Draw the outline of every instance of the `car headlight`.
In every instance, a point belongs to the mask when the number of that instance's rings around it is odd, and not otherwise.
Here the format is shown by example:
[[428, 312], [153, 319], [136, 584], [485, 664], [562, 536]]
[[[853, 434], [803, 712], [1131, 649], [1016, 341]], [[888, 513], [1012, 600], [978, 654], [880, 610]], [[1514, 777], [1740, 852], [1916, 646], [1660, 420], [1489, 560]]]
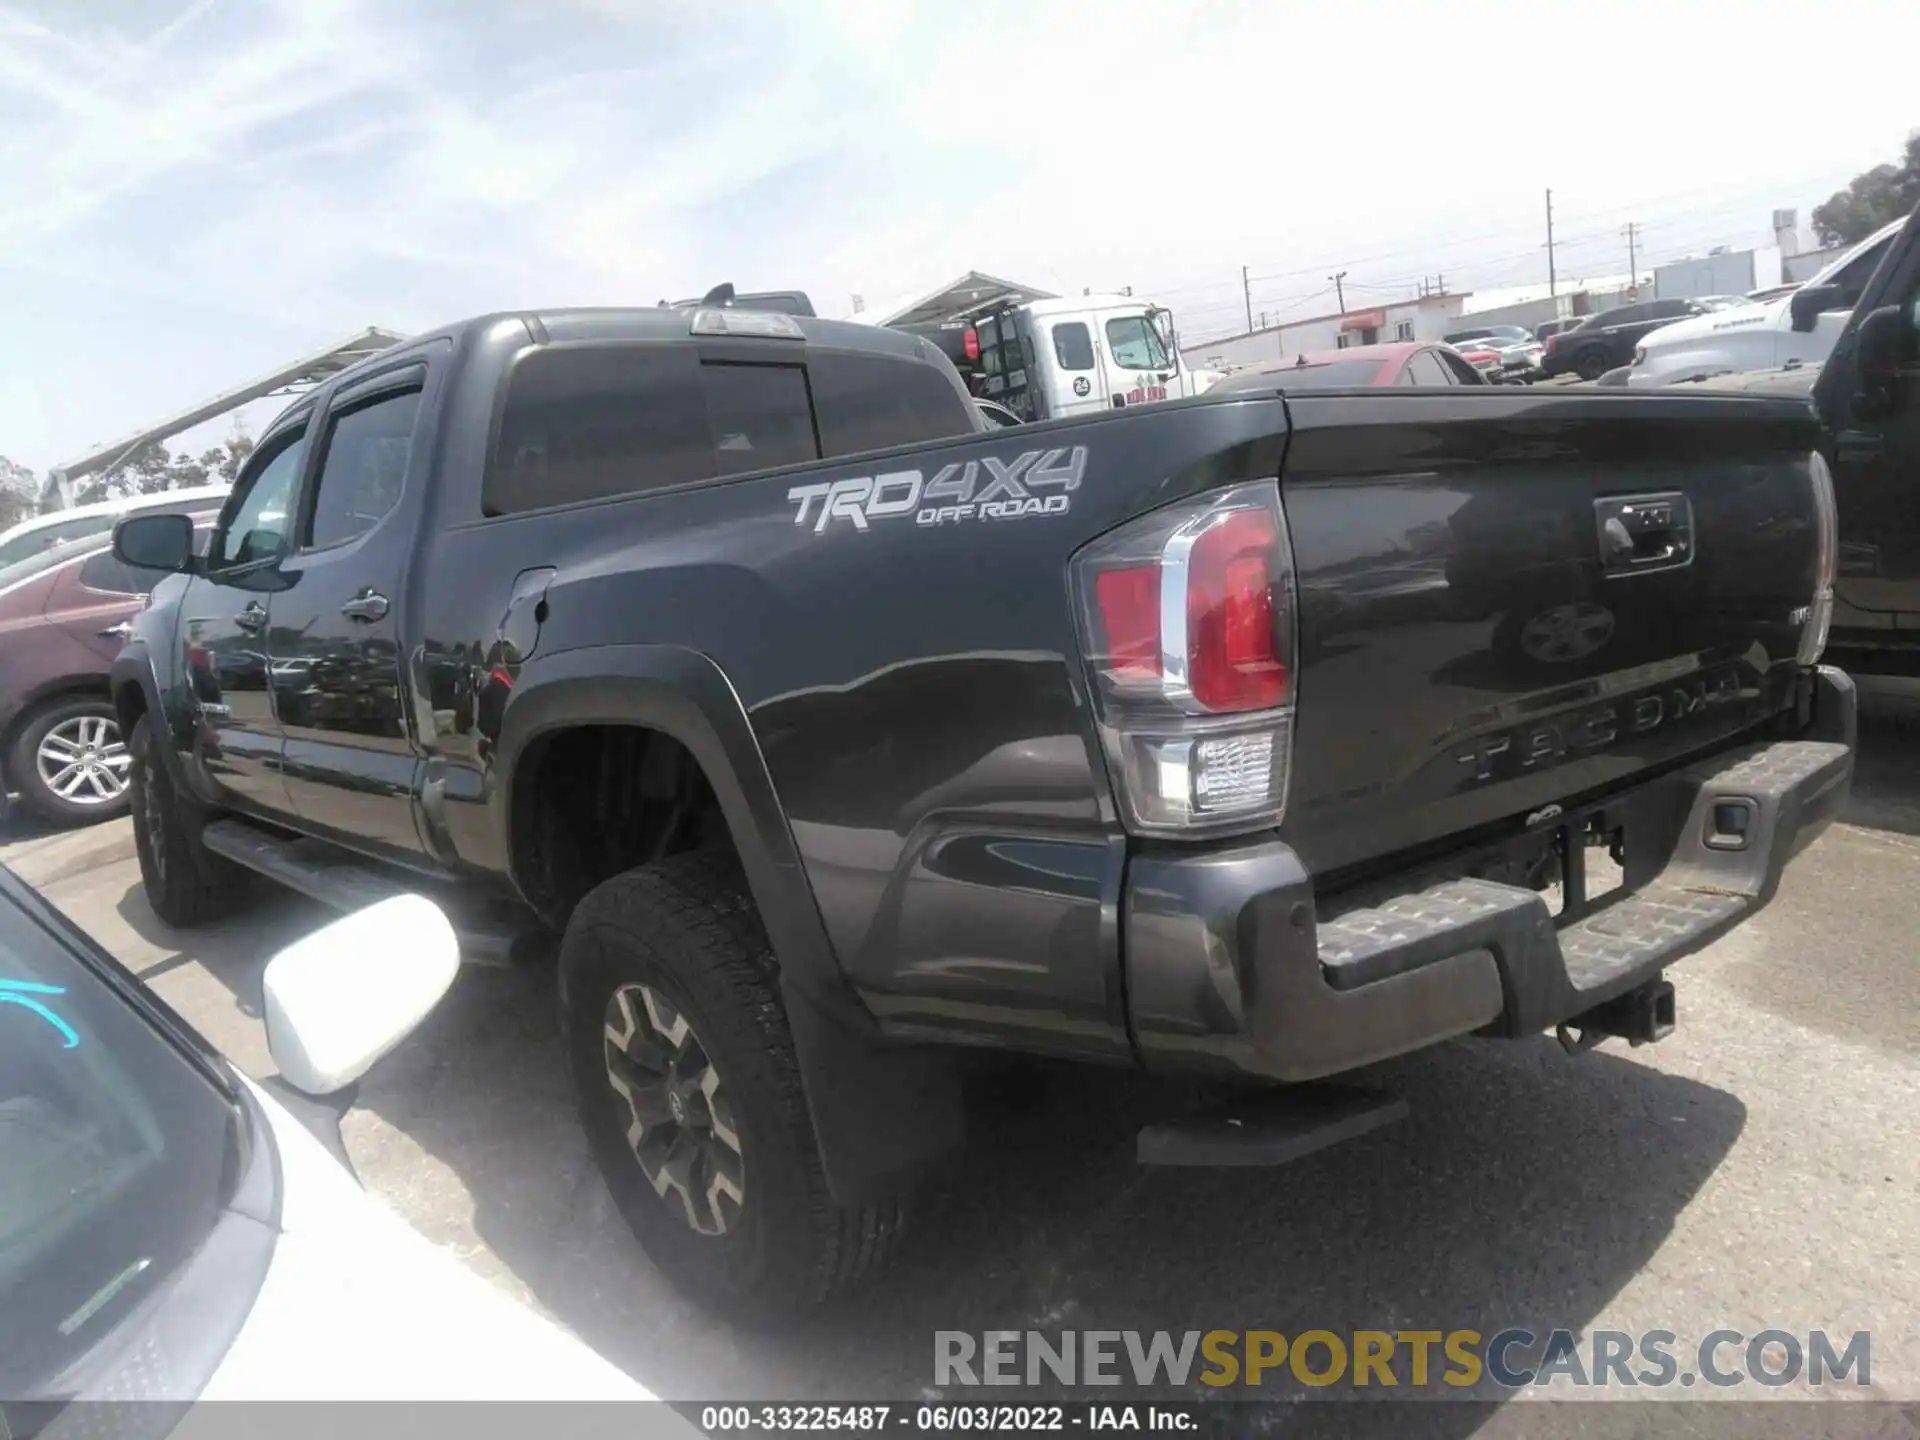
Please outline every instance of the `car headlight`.
[[1637, 346], [1634, 352], [1632, 364], [1637, 366], [1644, 363], [1646, 356], [1646, 351], [1644, 346]]

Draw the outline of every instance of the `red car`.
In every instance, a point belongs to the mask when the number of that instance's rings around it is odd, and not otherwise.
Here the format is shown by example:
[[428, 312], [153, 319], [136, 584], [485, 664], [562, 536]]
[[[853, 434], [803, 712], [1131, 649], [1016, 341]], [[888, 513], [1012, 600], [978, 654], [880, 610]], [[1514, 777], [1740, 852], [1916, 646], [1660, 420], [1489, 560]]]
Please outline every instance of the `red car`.
[[1208, 393], [1253, 389], [1325, 389], [1404, 385], [1413, 386], [1477, 385], [1487, 383], [1483, 373], [1451, 346], [1420, 342], [1395, 342], [1303, 354], [1234, 372], [1213, 386]]
[[[112, 556], [109, 534], [99, 534], [62, 557], [39, 556], [0, 571], [0, 781], [0, 795], [12, 789], [28, 808], [46, 820], [69, 826], [125, 814], [129, 759], [109, 696], [109, 669], [159, 573], [132, 569]], [[214, 517], [196, 516], [203, 527]]]

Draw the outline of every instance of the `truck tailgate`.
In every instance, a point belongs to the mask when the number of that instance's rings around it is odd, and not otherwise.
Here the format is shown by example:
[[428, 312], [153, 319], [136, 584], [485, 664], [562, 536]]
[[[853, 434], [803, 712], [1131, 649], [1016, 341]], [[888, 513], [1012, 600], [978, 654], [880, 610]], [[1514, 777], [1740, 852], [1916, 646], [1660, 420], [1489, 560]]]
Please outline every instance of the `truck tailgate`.
[[1577, 392], [1562, 398], [1465, 392], [1290, 396], [1293, 431], [1282, 481], [1299, 585], [1297, 723], [1285, 836], [1315, 874], [1359, 877], [1382, 858], [1526, 824], [1548, 805], [1567, 806], [1723, 746], [1794, 702], [1795, 656], [1816, 582], [1818, 526], [1808, 468], [1817, 430], [1805, 405], [1732, 396]]

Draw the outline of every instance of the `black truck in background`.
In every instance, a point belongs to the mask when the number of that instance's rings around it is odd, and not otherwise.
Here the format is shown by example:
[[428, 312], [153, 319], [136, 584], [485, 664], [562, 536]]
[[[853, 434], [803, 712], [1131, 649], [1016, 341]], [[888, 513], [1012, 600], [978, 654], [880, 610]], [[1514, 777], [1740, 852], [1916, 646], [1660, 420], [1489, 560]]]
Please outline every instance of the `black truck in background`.
[[1477, 389], [1232, 393], [1005, 431], [985, 426], [951, 366], [922, 339], [868, 326], [705, 305], [490, 315], [414, 339], [303, 396], [263, 436], [200, 560], [173, 519], [125, 523], [115, 545], [129, 562], [171, 569], [114, 668], [145, 891], [162, 919], [184, 925], [219, 915], [248, 869], [346, 906], [409, 887], [444, 900], [473, 959], [557, 958], [564, 1040], [592, 1150], [624, 1215], [663, 1271], [734, 1312], [795, 1312], [857, 1281], [898, 1235], [914, 1179], [964, 1139], [955, 1054], [971, 1046], [1226, 1081], [1242, 1111], [1174, 1119], [1140, 1135], [1148, 1163], [1272, 1163], [1394, 1114], [1394, 1097], [1300, 1086], [1456, 1036], [1659, 1039], [1674, 1021], [1665, 969], [1768, 903], [1785, 864], [1838, 813], [1853, 773], [1854, 697], [1846, 675], [1818, 663], [1831, 599], [1834, 514], [1806, 405], [1728, 396]]
[[[1821, 450], [1830, 468], [1838, 509], [1839, 539], [1830, 653], [1847, 669], [1897, 693], [1920, 690], [1920, 210], [1916, 208], [1869, 279], [1825, 364], [1715, 377], [1684, 388], [1810, 401], [1822, 429]], [[1834, 298], [1807, 295], [1809, 316]]]

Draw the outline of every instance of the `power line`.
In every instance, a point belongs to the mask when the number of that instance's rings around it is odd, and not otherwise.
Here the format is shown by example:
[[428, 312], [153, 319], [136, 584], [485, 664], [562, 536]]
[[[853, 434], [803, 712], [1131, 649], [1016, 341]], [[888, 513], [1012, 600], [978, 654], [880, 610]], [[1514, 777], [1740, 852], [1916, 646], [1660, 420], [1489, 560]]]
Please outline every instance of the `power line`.
[[[1480, 241], [1518, 234], [1523, 226], [1518, 223], [1487, 231], [1449, 237], [1437, 243], [1430, 239], [1394, 250], [1379, 252], [1346, 262], [1353, 267], [1420, 253], [1445, 255]], [[1698, 192], [1680, 192], [1590, 211], [1556, 212], [1556, 221], [1590, 222], [1639, 210], [1644, 211], [1682, 200], [1698, 201]], [[1724, 194], [1711, 202], [1713, 209], [1727, 209], [1742, 201], [1827, 183], [1832, 175], [1824, 174], [1774, 183], [1747, 191]], [[1326, 259], [1294, 269], [1252, 274], [1252, 266], [1242, 266], [1242, 310], [1253, 284], [1323, 273]], [[1150, 287], [1155, 297], [1166, 298], [1220, 291], [1234, 282], [1224, 279], [1171, 287]], [[1557, 284], [1558, 252], [1601, 236], [1618, 236], [1612, 228], [1570, 238], [1556, 234], [1553, 243], [1555, 254], [1550, 257], [1550, 285]], [[1532, 246], [1509, 255], [1473, 257], [1468, 263], [1475, 267], [1539, 256], [1539, 247]], [[1641, 227], [1645, 230], [1690, 221], [1693, 216], [1676, 216]]]

